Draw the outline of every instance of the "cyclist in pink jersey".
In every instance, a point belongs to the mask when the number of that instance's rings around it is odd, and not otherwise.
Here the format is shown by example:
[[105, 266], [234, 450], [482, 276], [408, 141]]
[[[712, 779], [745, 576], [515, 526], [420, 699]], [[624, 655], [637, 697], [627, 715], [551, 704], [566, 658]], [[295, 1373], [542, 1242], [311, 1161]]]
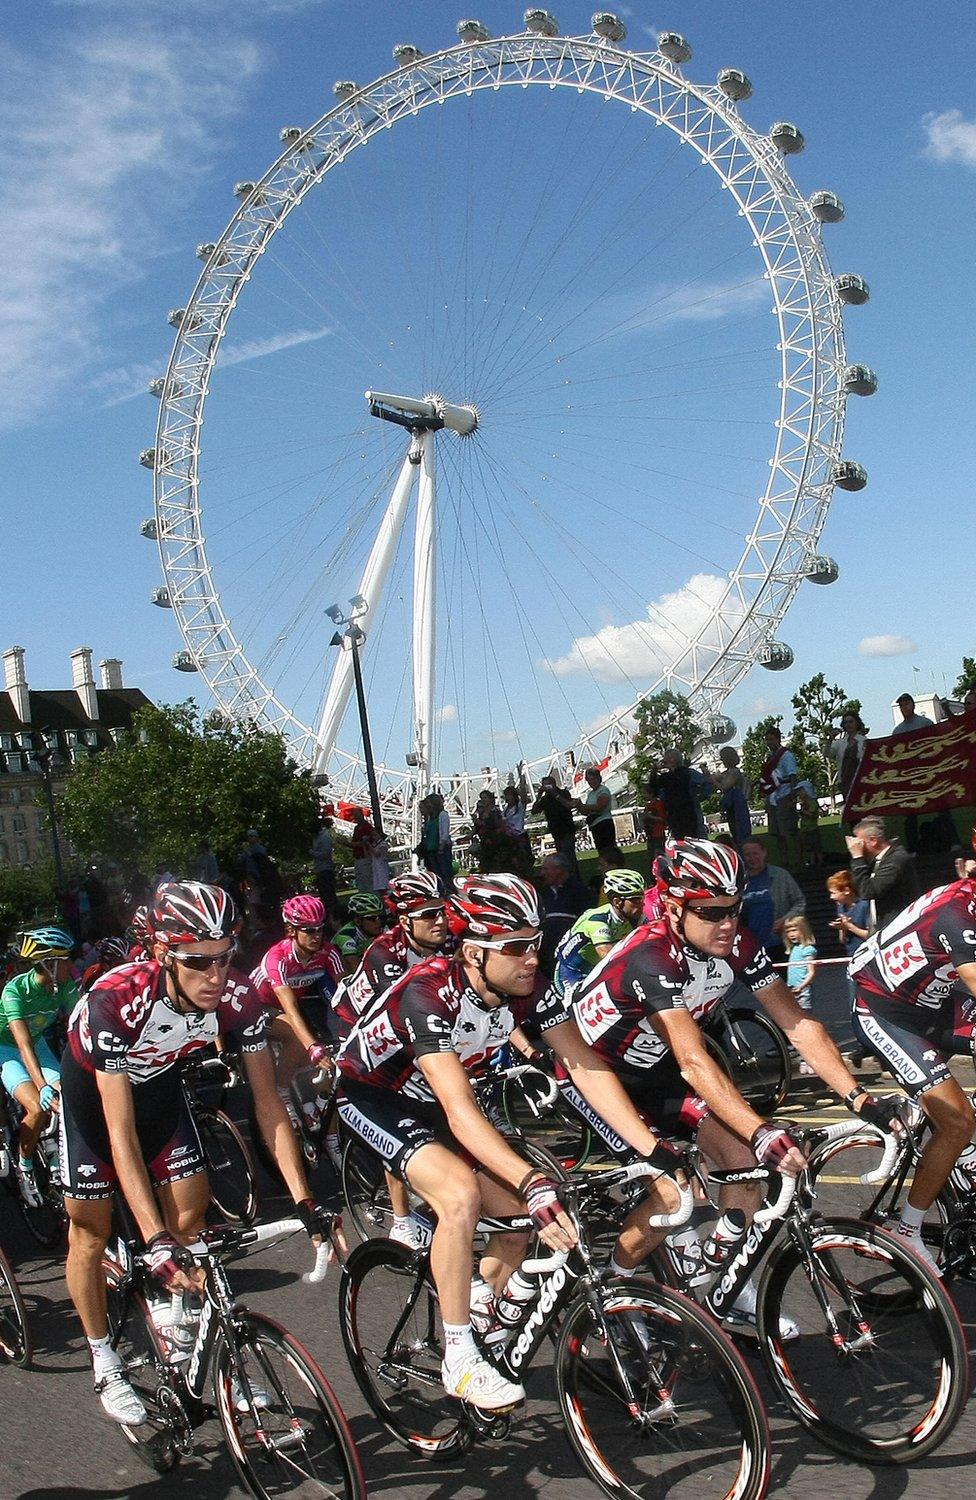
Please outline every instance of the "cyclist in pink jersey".
[[308, 893], [287, 898], [281, 910], [287, 936], [270, 948], [250, 976], [261, 1000], [275, 1012], [269, 1031], [279, 1048], [276, 1069], [279, 1093], [286, 1094], [296, 1070], [306, 1063], [329, 1070], [332, 1065], [323, 1039], [328, 1031], [329, 1002], [337, 984], [344, 974], [344, 966], [338, 950], [324, 938], [326, 915], [322, 900]]

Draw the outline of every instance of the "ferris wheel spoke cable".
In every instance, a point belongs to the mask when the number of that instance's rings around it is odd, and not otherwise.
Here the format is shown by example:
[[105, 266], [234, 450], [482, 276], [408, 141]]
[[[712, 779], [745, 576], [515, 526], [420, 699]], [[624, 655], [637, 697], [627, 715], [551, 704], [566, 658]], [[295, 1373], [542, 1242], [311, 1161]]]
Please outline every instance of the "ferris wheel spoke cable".
[[[379, 343], [374, 347], [367, 344], [350, 329], [337, 312], [335, 301], [325, 302], [286, 264], [282, 257], [270, 249], [265, 252], [270, 262], [299, 289], [318, 311], [328, 318], [332, 332], [353, 351], [362, 356], [379, 369], [386, 369], [383, 356], [386, 352], [386, 340], [381, 338]], [[316, 273], [320, 285], [323, 278], [323, 266], [300, 240], [296, 238], [290, 244], [310, 262], [311, 267]], [[372, 319], [357, 297], [355, 304], [368, 322], [372, 323]], [[309, 215], [309, 228], [315, 231], [322, 244], [327, 244]], [[296, 308], [298, 315], [305, 316], [305, 308]], [[377, 335], [381, 335], [381, 330], [374, 324]]]

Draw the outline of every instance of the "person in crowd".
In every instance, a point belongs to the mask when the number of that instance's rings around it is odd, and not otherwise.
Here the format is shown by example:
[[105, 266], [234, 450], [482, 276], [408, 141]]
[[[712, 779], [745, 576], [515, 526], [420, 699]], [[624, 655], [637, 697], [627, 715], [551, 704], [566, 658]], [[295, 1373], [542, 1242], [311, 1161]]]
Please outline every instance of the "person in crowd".
[[845, 802], [855, 779], [864, 751], [868, 731], [859, 713], [849, 709], [840, 718], [840, 733], [831, 741], [828, 750], [829, 759], [835, 763], [837, 774], [837, 787]]
[[820, 809], [819, 799], [813, 783], [805, 778], [797, 784], [796, 790], [797, 810], [799, 822], [801, 849], [804, 868], [821, 868], [823, 864], [823, 853], [821, 836], [819, 827]]
[[923, 728], [932, 726], [934, 721], [925, 715], [918, 713], [916, 709], [916, 704], [912, 695], [906, 692], [899, 696], [896, 701], [901, 717], [900, 721], [895, 724], [891, 732], [892, 736], [902, 735]]
[[759, 792], [766, 806], [768, 834], [776, 839], [779, 858], [783, 865], [795, 867], [800, 864], [800, 852], [795, 788], [799, 779], [798, 766], [793, 752], [783, 744], [781, 731], [775, 726], [769, 726], [765, 735], [767, 754], [760, 773]]
[[553, 853], [544, 858], [541, 865], [538, 886], [542, 936], [539, 961], [542, 972], [550, 977], [554, 970], [554, 954], [559, 941], [583, 912], [593, 905], [591, 890], [580, 879], [576, 866], [564, 853]]
[[604, 784], [601, 771], [596, 767], [588, 767], [584, 775], [589, 790], [584, 798], [573, 799], [573, 805], [583, 813], [597, 853], [615, 864], [623, 863], [623, 856], [617, 847], [615, 826], [613, 818], [613, 800], [611, 792]]
[[315, 881], [318, 894], [330, 919], [335, 916], [338, 903], [335, 872], [333, 838], [333, 819], [325, 815], [320, 822], [310, 849], [315, 875]]
[[654, 859], [664, 851], [667, 828], [667, 809], [659, 790], [658, 773], [655, 769], [645, 786], [645, 800], [641, 816], [641, 825], [648, 853], [649, 862], [653, 864]]
[[433, 868], [444, 894], [450, 894], [454, 888], [453, 840], [450, 812], [446, 808], [443, 794], [434, 791], [431, 795], [431, 807], [432, 815], [436, 820], [436, 829], [437, 843]]
[[557, 852], [567, 859], [574, 875], [579, 874], [576, 853], [576, 836], [571, 793], [560, 785], [551, 774], [541, 778], [538, 794], [531, 808], [532, 815], [542, 815]]
[[787, 919], [805, 914], [807, 899], [791, 874], [781, 867], [768, 864], [766, 848], [758, 841], [750, 839], [743, 844], [742, 857], [747, 877], [743, 899], [743, 922], [776, 964], [785, 959], [784, 929]]
[[[834, 905], [836, 914], [829, 924], [837, 933], [838, 939], [850, 962], [868, 937], [870, 925], [870, 904], [858, 898], [849, 869], [837, 871], [828, 877], [826, 883], [827, 892]], [[864, 1049], [856, 1042], [850, 1059], [854, 1066], [860, 1067], [864, 1060]], [[850, 999], [853, 1003], [855, 991], [854, 983], [848, 971], [847, 978]]]
[[879, 817], [869, 817], [858, 821], [853, 834], [845, 839], [851, 856], [851, 876], [858, 897], [869, 902], [871, 933], [882, 927], [919, 896], [920, 888], [914, 857], [895, 837], [887, 838], [884, 820]]
[[718, 753], [723, 769], [713, 774], [712, 779], [721, 794], [720, 809], [728, 824], [735, 847], [741, 851], [742, 846], [751, 834], [751, 816], [748, 803], [748, 784], [741, 768], [739, 752], [733, 747], [724, 745]]
[[351, 838], [355, 885], [360, 892], [369, 892], [373, 890], [373, 848], [377, 840], [376, 831], [361, 807], [351, 809], [350, 817], [353, 824], [353, 830]]
[[[813, 1010], [812, 991], [816, 970], [817, 950], [813, 930], [805, 916], [797, 916], [786, 920], [783, 931], [784, 943], [788, 956], [786, 982], [801, 1011], [808, 1012]], [[806, 1061], [801, 1058], [799, 1071], [802, 1076], [814, 1076], [814, 1071]]]
[[704, 836], [706, 826], [700, 802], [713, 792], [713, 782], [700, 770], [689, 766], [679, 750], [673, 749], [666, 752], [662, 758], [661, 771], [658, 780], [658, 790], [666, 808], [668, 835], [671, 840], [692, 837]]
[[197, 846], [196, 858], [193, 869], [193, 878], [201, 882], [215, 884], [219, 873], [218, 861], [207, 839], [201, 839]]

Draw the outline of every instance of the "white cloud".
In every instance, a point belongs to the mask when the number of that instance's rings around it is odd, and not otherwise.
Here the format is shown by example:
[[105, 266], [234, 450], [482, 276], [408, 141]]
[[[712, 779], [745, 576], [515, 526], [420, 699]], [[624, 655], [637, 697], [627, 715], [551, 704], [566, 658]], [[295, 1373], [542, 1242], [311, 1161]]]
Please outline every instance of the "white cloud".
[[610, 710], [604, 710], [600, 715], [583, 722], [580, 726], [580, 731], [583, 736], [594, 734], [605, 726], [610, 719], [615, 720], [618, 727], [627, 732], [633, 731], [636, 727], [636, 720], [631, 712], [627, 712], [630, 704], [622, 703]]
[[[291, 331], [263, 338], [223, 344], [217, 358], [217, 370], [252, 361], [298, 346], [318, 340], [331, 334], [333, 330], [326, 325], [317, 329]], [[158, 361], [156, 366], [146, 364], [106, 371], [91, 382], [93, 388], [104, 391], [109, 390], [114, 392], [105, 403], [109, 408], [145, 394], [150, 379], [162, 372], [162, 363]]]
[[518, 737], [515, 731], [511, 729], [501, 730], [494, 729], [490, 731], [490, 738], [494, 741], [500, 743], [511, 743], [516, 741]]
[[[703, 573], [694, 576], [680, 589], [662, 596], [648, 604], [645, 617], [622, 625], [607, 625], [593, 635], [577, 638], [564, 656], [544, 664], [558, 677], [567, 677], [585, 672], [600, 680], [610, 682], [656, 678], [675, 664], [687, 649], [689, 638], [694, 638], [704, 628], [701, 644], [703, 664], [710, 650], [717, 651], [718, 636], [713, 624], [717, 607], [726, 589], [726, 580], [716, 575]], [[727, 619], [731, 602], [725, 606]]]
[[877, 658], [894, 657], [914, 653], [917, 649], [916, 643], [907, 637], [896, 634], [880, 634], [862, 639], [858, 646], [859, 654], [866, 657]]
[[601, 299], [600, 322], [605, 331], [603, 339], [624, 336], [646, 330], [656, 331], [679, 322], [715, 322], [770, 303], [770, 290], [768, 284], [761, 275], [737, 282], [713, 282], [694, 280], [679, 285], [660, 283], [638, 288], [629, 288]]
[[976, 166], [976, 119], [967, 120], [959, 109], [955, 108], [939, 113], [930, 113], [923, 118], [923, 125], [927, 139], [926, 154], [935, 160], [946, 161], [959, 161], [971, 166]]
[[168, 22], [163, 29], [133, 15], [123, 30], [87, 29], [64, 37], [52, 55], [7, 56], [0, 119], [0, 214], [4, 227], [4, 274], [0, 287], [0, 342], [5, 352], [0, 374], [0, 421], [13, 426], [54, 405], [67, 385], [85, 374], [106, 335], [100, 305], [125, 284], [138, 280], [146, 259], [159, 253], [158, 225], [208, 164], [259, 63], [258, 50], [245, 39], [209, 39], [206, 46]]
[[453, 704], [444, 704], [435, 714], [435, 721], [442, 724], [457, 722], [459, 717], [457, 706]]

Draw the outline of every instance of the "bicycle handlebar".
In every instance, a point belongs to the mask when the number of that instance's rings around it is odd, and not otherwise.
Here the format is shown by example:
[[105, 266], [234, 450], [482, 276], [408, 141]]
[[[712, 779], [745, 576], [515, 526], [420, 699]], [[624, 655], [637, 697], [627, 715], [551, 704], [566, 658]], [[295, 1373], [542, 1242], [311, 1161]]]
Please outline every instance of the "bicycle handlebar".
[[694, 1204], [694, 1196], [691, 1184], [680, 1185], [667, 1173], [645, 1161], [637, 1161], [608, 1171], [586, 1174], [587, 1179], [594, 1185], [615, 1186], [645, 1178], [656, 1180], [664, 1176], [678, 1190], [679, 1200], [677, 1207], [671, 1213], [651, 1214], [647, 1222], [651, 1227], [674, 1228], [684, 1223], [690, 1218]]
[[900, 1149], [900, 1142], [897, 1137], [866, 1121], [861, 1121], [856, 1117], [849, 1121], [841, 1121], [833, 1125], [824, 1127], [816, 1132], [822, 1144], [831, 1144], [861, 1135], [880, 1142], [883, 1148], [881, 1160], [876, 1167], [859, 1176], [859, 1181], [865, 1185], [877, 1183], [891, 1175]]
[[762, 1225], [784, 1216], [795, 1194], [797, 1183], [796, 1177], [782, 1175], [778, 1194], [775, 1200], [756, 1210], [753, 1216], [753, 1223]]

